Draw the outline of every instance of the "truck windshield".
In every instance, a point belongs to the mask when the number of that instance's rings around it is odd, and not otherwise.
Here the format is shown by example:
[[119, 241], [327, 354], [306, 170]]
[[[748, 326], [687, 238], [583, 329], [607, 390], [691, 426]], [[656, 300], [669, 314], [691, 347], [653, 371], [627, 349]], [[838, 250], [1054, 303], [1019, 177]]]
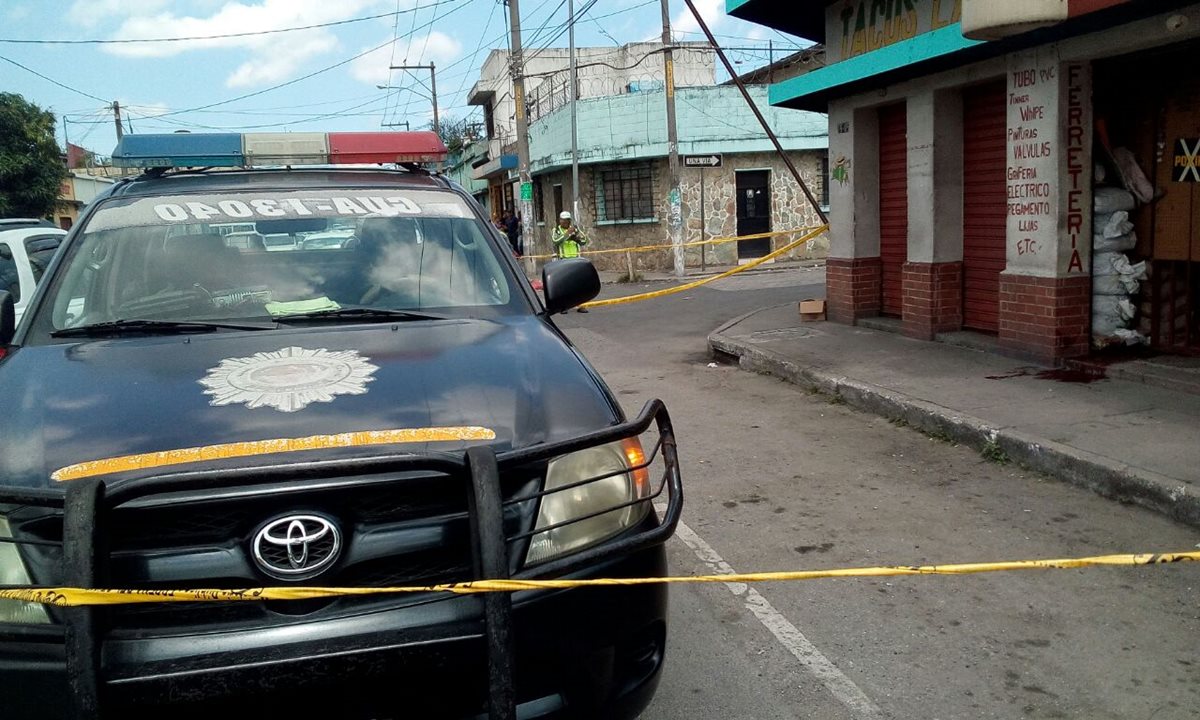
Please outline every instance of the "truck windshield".
[[104, 204], [88, 221], [79, 240], [71, 244], [33, 324], [48, 331], [133, 319], [194, 322], [295, 317], [354, 318], [362, 314], [326, 312], [352, 308], [392, 311], [436, 310], [431, 316], [505, 313], [518, 310], [522, 301], [480, 222], [463, 199], [449, 191], [334, 190], [165, 196], [114, 199]]

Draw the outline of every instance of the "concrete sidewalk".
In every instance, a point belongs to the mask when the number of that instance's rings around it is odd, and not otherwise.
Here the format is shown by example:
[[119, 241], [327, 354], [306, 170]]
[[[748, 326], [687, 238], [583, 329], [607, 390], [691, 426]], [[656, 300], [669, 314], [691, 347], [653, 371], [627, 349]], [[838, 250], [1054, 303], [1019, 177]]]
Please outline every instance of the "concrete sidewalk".
[[985, 352], [939, 343], [922, 342], [891, 333], [824, 322], [801, 323], [795, 304], [762, 309], [725, 324], [707, 338], [714, 352], [736, 357], [743, 369], [770, 374], [833, 396], [849, 404], [910, 425], [926, 433], [978, 448], [989, 459], [1015, 462], [1119, 500], [1138, 504], [1200, 527], [1200, 397], [1127, 380], [1106, 378], [1083, 383], [1083, 374], [1051, 370]]

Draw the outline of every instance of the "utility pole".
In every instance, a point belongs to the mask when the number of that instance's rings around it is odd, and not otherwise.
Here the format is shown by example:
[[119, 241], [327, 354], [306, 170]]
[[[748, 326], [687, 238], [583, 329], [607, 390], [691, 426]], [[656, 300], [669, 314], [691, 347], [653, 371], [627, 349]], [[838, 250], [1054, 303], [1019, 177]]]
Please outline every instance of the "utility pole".
[[673, 247], [675, 277], [683, 278], [685, 269], [684, 258], [684, 249], [682, 245], [682, 207], [680, 185], [680, 165], [677, 134], [672, 45], [669, 6], [668, 0], [661, 0], [662, 26], [662, 42], [664, 47], [665, 86], [670, 182], [668, 196], [668, 228], [670, 243]]
[[121, 118], [119, 102], [114, 100], [112, 103], [111, 107], [114, 114], [114, 118], [116, 131], [116, 136], [119, 142], [123, 137], [124, 132]]
[[392, 65], [388, 68], [396, 71], [396, 69], [409, 71], [412, 70], [428, 70], [431, 74], [431, 82], [430, 86], [433, 117], [433, 127], [435, 132], [440, 136], [440, 127], [439, 112], [436, 85], [436, 72], [434, 63], [432, 61], [427, 65]]
[[513, 84], [513, 98], [515, 111], [520, 189], [520, 209], [522, 236], [526, 254], [530, 254], [531, 249], [536, 250], [538, 244], [534, 238], [534, 223], [532, 203], [532, 186], [528, 134], [528, 121], [525, 104], [524, 67], [521, 39], [519, 0], [508, 0], [511, 31], [511, 69]]
[[569, 37], [570, 87], [569, 95], [571, 124], [572, 188], [572, 223], [579, 223], [579, 167], [577, 151], [577, 105], [578, 95], [577, 62], [575, 50], [574, 31], [575, 18], [574, 7], [574, 0], [568, 0], [568, 33]]

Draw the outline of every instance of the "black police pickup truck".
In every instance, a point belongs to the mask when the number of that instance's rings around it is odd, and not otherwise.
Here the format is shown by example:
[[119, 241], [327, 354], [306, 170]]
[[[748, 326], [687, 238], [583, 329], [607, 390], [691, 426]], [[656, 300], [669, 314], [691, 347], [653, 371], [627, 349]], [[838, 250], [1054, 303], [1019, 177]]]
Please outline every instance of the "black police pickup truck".
[[[91, 204], [64, 242], [18, 327], [12, 327], [12, 300], [0, 292], [0, 586], [147, 589], [424, 586], [486, 578], [644, 577], [666, 574], [664, 544], [678, 521], [682, 499], [673, 432], [665, 408], [655, 400], [630, 421], [596, 372], [556, 327], [551, 317], [596, 296], [599, 278], [586, 259], [551, 262], [543, 269], [543, 302], [471, 196], [420, 164], [444, 158], [444, 147], [432, 133], [298, 133], [286, 135], [191, 134], [126, 136], [113, 155], [119, 163], [146, 168]], [[649, 703], [664, 660], [667, 592], [662, 584], [468, 595], [431, 592], [322, 599], [129, 604], [74, 608], [0, 600], [0, 718], [191, 716], [370, 718], [451, 718], [634, 717]]]

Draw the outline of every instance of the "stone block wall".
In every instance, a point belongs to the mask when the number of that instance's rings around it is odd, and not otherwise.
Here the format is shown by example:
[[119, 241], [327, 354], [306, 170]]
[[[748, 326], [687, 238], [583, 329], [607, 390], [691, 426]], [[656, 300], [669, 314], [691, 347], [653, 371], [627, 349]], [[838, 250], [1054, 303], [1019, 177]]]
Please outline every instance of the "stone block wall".
[[[815, 211], [793, 179], [784, 162], [776, 153], [724, 154], [722, 168], [704, 171], [705, 195], [704, 222], [706, 239], [736, 236], [736, 174], [738, 170], [768, 170], [771, 196], [771, 230], [778, 230], [818, 226], [820, 222]], [[681, 180], [685, 233], [684, 242], [694, 242], [701, 240], [700, 173], [699, 169], [683, 169]], [[822, 171], [822, 160], [826, 151], [790, 151], [789, 156], [815, 197], [821, 199], [825, 180]], [[708, 264], [737, 264], [737, 251], [735, 242], [707, 246], [705, 253]], [[828, 253], [828, 238], [821, 237], [785, 255], [785, 259], [825, 258]], [[698, 266], [701, 261], [700, 248], [687, 249], [687, 266]], [[793, 241], [790, 235], [772, 238], [772, 250]]]
[[[724, 168], [705, 171], [705, 198], [704, 221], [707, 238], [736, 236], [736, 172], [740, 169], [769, 170], [772, 205], [771, 229], [776, 230], [817, 226], [820, 220], [782, 161], [773, 153], [745, 153], [724, 155]], [[655, 197], [655, 217], [653, 221], [597, 222], [596, 181], [598, 171], [614, 165], [583, 165], [580, 169], [580, 211], [577, 221], [589, 238], [592, 249], [607, 249], [665, 244], [669, 243], [667, 223], [668, 162], [665, 157], [651, 160]], [[542, 216], [536, 219], [536, 249], [526, 240], [527, 252], [540, 254], [553, 251], [550, 239], [556, 219], [553, 198], [553, 185], [562, 184], [564, 209], [571, 210], [571, 172], [568, 168], [535, 175], [543, 199]], [[701, 240], [700, 175], [697, 169], [683, 169], [681, 173], [681, 193], [685, 243]], [[815, 196], [820, 198], [823, 189], [822, 162], [824, 151], [792, 151], [791, 157]], [[673, 253], [668, 249], [635, 253], [635, 268], [640, 271], [666, 272], [673, 268]], [[736, 242], [706, 246], [704, 261], [710, 265], [731, 265], [737, 263]], [[787, 254], [786, 259], [825, 258], [828, 252], [828, 240], [822, 236]], [[590, 256], [601, 270], [626, 270], [626, 260], [624, 253], [604, 253]], [[690, 268], [702, 265], [700, 247], [686, 249], [685, 262]], [[793, 240], [789, 235], [772, 239], [772, 250]]]
[[[589, 239], [589, 249], [595, 250], [634, 247], [669, 243], [666, 221], [667, 204], [665, 195], [668, 175], [667, 163], [665, 159], [651, 161], [653, 182], [655, 190], [655, 219], [651, 221], [615, 222], [597, 222], [596, 176], [601, 166], [580, 166], [579, 215], [577, 222]], [[537, 254], [553, 252], [551, 237], [557, 220], [553, 199], [553, 186], [560, 183], [563, 187], [563, 208], [571, 211], [571, 169], [562, 170], [538, 175], [534, 180], [541, 183], [543, 196], [543, 225], [536, 226], [538, 237]], [[669, 271], [673, 266], [671, 250], [634, 253], [635, 269], [639, 271]], [[590, 255], [593, 262], [599, 270], [626, 270], [625, 253], [602, 253]]]

